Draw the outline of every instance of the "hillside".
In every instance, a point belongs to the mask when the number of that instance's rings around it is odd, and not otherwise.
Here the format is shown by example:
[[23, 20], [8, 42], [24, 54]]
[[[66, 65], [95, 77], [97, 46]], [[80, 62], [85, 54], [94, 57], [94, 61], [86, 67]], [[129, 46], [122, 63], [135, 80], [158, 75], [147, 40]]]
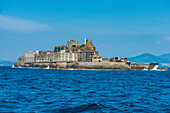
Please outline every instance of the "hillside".
[[144, 54], [137, 56], [128, 58], [131, 59], [132, 62], [137, 62], [142, 63], [140, 62], [147, 63], [155, 63], [153, 62], [159, 63], [159, 66], [168, 66], [169, 68], [170, 64], [170, 61], [166, 59], [165, 59], [162, 57], [156, 56], [148, 53], [144, 53]]
[[11, 66], [15, 63], [12, 61], [8, 61], [0, 60], [0, 66]]
[[170, 61], [170, 53], [166, 54], [165, 54], [158, 56], [161, 58], [166, 59]]

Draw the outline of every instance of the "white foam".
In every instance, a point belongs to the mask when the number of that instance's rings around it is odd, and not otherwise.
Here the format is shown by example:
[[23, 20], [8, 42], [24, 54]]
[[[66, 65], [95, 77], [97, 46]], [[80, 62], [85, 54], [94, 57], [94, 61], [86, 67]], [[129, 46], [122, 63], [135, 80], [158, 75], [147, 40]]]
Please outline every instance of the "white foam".
[[158, 65], [155, 65], [152, 70], [158, 70]]
[[44, 69], [49, 69], [51, 67], [49, 66]]
[[146, 71], [149, 69], [144, 68], [145, 72]]

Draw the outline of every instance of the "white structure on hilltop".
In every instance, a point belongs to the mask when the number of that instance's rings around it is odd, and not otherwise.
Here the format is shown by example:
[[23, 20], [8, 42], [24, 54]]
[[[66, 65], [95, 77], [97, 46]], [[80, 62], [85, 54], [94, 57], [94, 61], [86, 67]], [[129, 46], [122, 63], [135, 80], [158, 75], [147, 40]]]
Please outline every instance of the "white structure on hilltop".
[[85, 39], [84, 42], [85, 40], [84, 44], [86, 44], [86, 37]]

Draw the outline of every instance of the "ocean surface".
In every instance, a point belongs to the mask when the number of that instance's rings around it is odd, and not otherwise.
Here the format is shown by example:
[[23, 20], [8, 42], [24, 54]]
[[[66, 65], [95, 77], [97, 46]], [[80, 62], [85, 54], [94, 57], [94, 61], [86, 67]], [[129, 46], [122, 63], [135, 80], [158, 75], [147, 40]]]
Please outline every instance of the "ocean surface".
[[32, 69], [18, 68], [4, 67], [0, 66], [0, 112], [29, 112], [68, 113], [75, 113], [79, 112], [86, 113], [94, 113], [127, 112], [146, 112], [150, 113], [152, 112], [157, 113], [161, 112], [170, 113], [170, 71], [105, 71], [83, 70], [68, 70], [46, 69]]

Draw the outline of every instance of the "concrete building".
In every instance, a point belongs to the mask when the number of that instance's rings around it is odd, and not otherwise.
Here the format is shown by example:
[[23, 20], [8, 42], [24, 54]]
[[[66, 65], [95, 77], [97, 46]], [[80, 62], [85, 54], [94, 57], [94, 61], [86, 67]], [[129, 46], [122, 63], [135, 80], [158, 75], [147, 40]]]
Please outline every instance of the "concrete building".
[[[71, 40], [67, 41], [67, 46], [55, 46], [54, 51], [39, 51], [36, 49], [35, 51], [31, 51], [25, 52], [25, 56], [21, 58], [18, 59], [18, 62], [21, 62], [24, 58], [24, 62], [26, 63], [33, 62], [40, 62], [44, 63], [51, 62], [65, 62], [69, 61], [86, 62], [102, 62], [103, 59], [102, 56], [99, 56], [98, 52], [94, 46], [91, 40], [86, 40], [85, 39], [86, 43], [81, 45], [82, 46], [78, 46], [78, 42], [74, 40]], [[114, 57], [112, 60], [112, 62], [124, 62], [128, 60], [126, 58]], [[75, 47], [72, 46], [75, 45]]]
[[36, 61], [34, 62], [52, 62], [54, 59], [53, 60], [54, 52], [46, 51], [39, 51], [39, 54], [36, 54]]
[[65, 51], [69, 50], [68, 49], [68, 47], [66, 46], [55, 46], [54, 51], [55, 52], [60, 52], [64, 50]]
[[94, 56], [93, 54], [92, 61], [93, 62], [102, 62], [103, 61], [103, 57], [95, 54]]
[[31, 62], [35, 62], [35, 56], [36, 52], [34, 51], [29, 51], [25, 52], [25, 55], [24, 62], [28, 63]]
[[111, 62], [127, 62], [128, 61], [127, 57], [123, 58], [119, 57], [113, 57], [111, 60]]
[[95, 53], [97, 52], [91, 51], [93, 52], [80, 51], [82, 52], [78, 52], [78, 61], [81, 62], [93, 62], [93, 60], [92, 60], [94, 55], [99, 55]]
[[71, 53], [63, 52], [59, 52], [45, 51], [39, 51], [39, 52], [38, 56], [36, 53], [36, 58], [35, 62], [58, 62], [65, 61], [63, 62], [72, 61], [78, 61], [78, 54], [76, 53]]
[[78, 61], [78, 54], [76, 53], [59, 53], [61, 54], [60, 61]]
[[69, 49], [72, 48], [73, 44], [74, 45], [77, 47], [78, 45], [78, 41], [73, 40], [69, 40], [68, 42], [67, 40], [67, 46]]
[[[65, 62], [70, 61], [87, 62], [102, 62], [102, 57], [98, 55], [98, 51], [96, 51], [96, 49], [93, 44], [91, 40], [84, 40], [87, 42], [78, 47], [78, 42], [74, 40], [70, 40], [68, 41], [67, 42], [67, 46], [55, 46], [54, 51], [38, 51], [37, 49], [34, 51], [25, 52], [24, 61], [24, 62], [28, 63], [31, 62], [44, 62], [42, 63], [51, 62]], [[17, 60], [23, 60], [23, 58], [21, 58]], [[75, 47], [72, 46], [75, 45]]]
[[98, 55], [98, 51], [96, 51], [96, 49], [93, 44], [91, 40], [86, 40], [85, 38], [86, 43], [81, 45], [79, 48], [79, 51], [77, 51], [78, 55], [78, 61], [81, 62], [102, 62], [102, 57]]
[[128, 61], [127, 57], [123, 58], [119, 57], [108, 58], [104, 58], [98, 54], [98, 50], [97, 52], [96, 49], [91, 40], [86, 40], [85, 38], [85, 43], [79, 46], [78, 47], [78, 42], [74, 40], [71, 40], [67, 41], [67, 45], [65, 46], [55, 46], [54, 51], [38, 51], [37, 49], [34, 51], [27, 51], [24, 56], [20, 57], [17, 59], [17, 63], [14, 63], [14, 67], [26, 67], [41, 68], [45, 68], [50, 69], [48, 68], [55, 69], [66, 69], [70, 68], [77, 69], [87, 69], [114, 70], [142, 70], [146, 69], [151, 70], [158, 66], [158, 64], [156, 63], [133, 63], [130, 61]]

